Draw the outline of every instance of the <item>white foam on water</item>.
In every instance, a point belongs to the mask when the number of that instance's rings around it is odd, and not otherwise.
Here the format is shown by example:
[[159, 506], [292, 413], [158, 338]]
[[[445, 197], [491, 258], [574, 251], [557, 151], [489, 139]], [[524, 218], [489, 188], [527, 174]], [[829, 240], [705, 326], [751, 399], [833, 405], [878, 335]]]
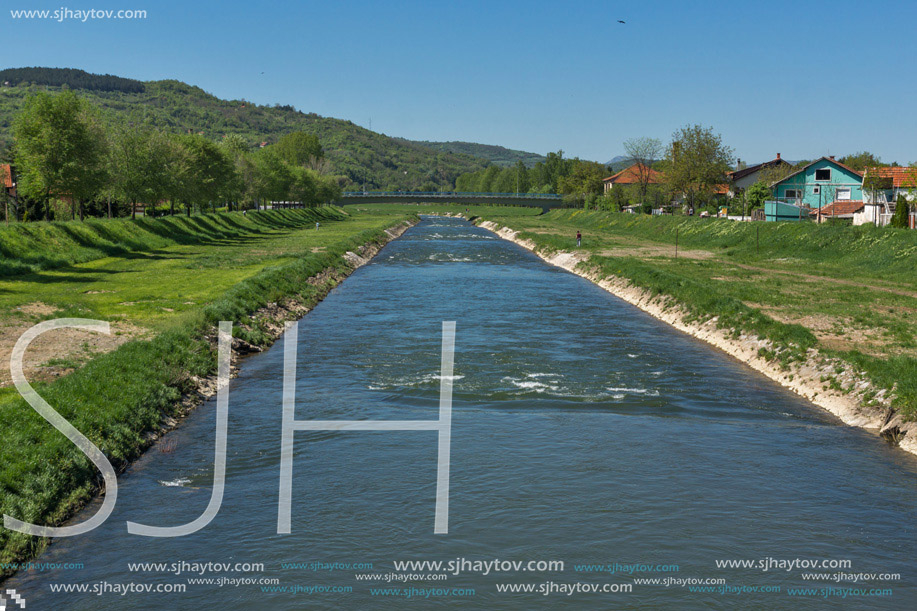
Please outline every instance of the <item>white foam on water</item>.
[[434, 253], [428, 257], [428, 260], [440, 262], [468, 262], [475, 261], [475, 258], [467, 257], [457, 257], [453, 255], [446, 253], [445, 254], [439, 253]]
[[[368, 388], [372, 390], [385, 390], [394, 387], [414, 387], [441, 381], [443, 376], [436, 374], [428, 374], [415, 378], [399, 378], [386, 383], [379, 383], [375, 385], [369, 385]], [[456, 381], [462, 379], [466, 376], [460, 375], [453, 375], [446, 378]]]
[[191, 483], [191, 480], [187, 478], [179, 478], [174, 480], [168, 481], [158, 481], [162, 486], [171, 487], [183, 487], [187, 484]]
[[[605, 390], [614, 393], [639, 394], [643, 394], [649, 396], [659, 396], [659, 392], [656, 390], [652, 390], [641, 388], [615, 387], [610, 387]], [[612, 397], [619, 398], [617, 394]]]
[[522, 381], [512, 380], [511, 383], [518, 388], [525, 390], [532, 390], [541, 393], [549, 391], [557, 391], [560, 389], [556, 386], [536, 381]]
[[561, 390], [557, 385], [544, 383], [537, 380], [527, 380], [510, 377], [505, 377], [501, 380], [508, 382], [519, 389], [527, 391], [533, 391], [538, 393], [553, 392], [557, 392]]

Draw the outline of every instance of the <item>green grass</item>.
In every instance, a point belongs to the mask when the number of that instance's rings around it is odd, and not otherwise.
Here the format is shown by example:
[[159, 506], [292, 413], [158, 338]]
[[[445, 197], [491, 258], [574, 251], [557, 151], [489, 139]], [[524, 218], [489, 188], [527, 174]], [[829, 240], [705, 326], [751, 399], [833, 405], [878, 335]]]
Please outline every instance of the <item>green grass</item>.
[[[111, 352], [94, 357], [71, 374], [52, 383], [34, 384], [41, 395], [106, 454], [117, 468], [124, 466], [144, 449], [144, 435], [175, 411], [178, 398], [192, 387], [192, 376], [204, 376], [215, 370], [215, 357], [206, 338], [220, 319], [247, 323], [249, 315], [269, 303], [293, 297], [309, 305], [320, 299], [330, 286], [314, 286], [306, 281], [325, 269], [349, 270], [342, 255], [364, 243], [383, 240], [383, 230], [407, 218], [405, 214], [384, 212], [350, 216], [328, 211], [299, 211], [192, 218], [193, 225], [178, 224], [176, 219], [149, 221], [140, 235], [122, 233], [137, 223], [101, 223], [109, 232], [106, 242], [96, 241], [94, 228], [85, 233], [81, 224], [46, 225], [31, 236], [23, 255], [30, 260], [25, 268], [51, 261], [71, 261], [64, 266], [13, 277], [0, 283], [0, 297], [5, 305], [34, 300], [64, 308], [63, 312], [108, 319], [129, 310], [128, 321], [155, 329], [151, 337], [127, 342]], [[53, 429], [12, 390], [0, 388], [0, 512], [39, 524], [56, 524], [86, 501], [99, 483], [95, 467], [68, 441]], [[0, 563], [34, 556], [47, 541], [0, 529]], [[253, 342], [266, 342], [266, 335], [256, 328], [243, 335]], [[163, 306], [183, 300], [194, 302], [184, 310], [166, 311]], [[55, 259], [39, 245], [61, 244], [60, 258]], [[150, 303], [143, 308], [120, 305], [127, 298]], [[106, 256], [73, 265], [79, 258], [92, 259], [99, 251]], [[102, 287], [115, 293], [87, 291], [87, 287]], [[68, 241], [63, 237], [77, 234], [88, 239]], [[322, 229], [314, 230], [315, 218], [322, 218]], [[246, 227], [252, 230], [233, 234], [234, 227]], [[100, 245], [122, 249], [106, 252]]]
[[[539, 216], [510, 218], [481, 215], [519, 231], [521, 236], [548, 250], [578, 250], [590, 256], [586, 263], [604, 274], [625, 278], [656, 295], [664, 295], [685, 308], [695, 321], [717, 317], [719, 327], [772, 340], [775, 349], [763, 354], [784, 366], [803, 357], [806, 350], [814, 347], [849, 364], [867, 376], [877, 388], [895, 390], [893, 405], [909, 418], [917, 417], [917, 267], [917, 231], [811, 223], [743, 223], [725, 220], [650, 216], [566, 210], [558, 210]], [[575, 248], [575, 231], [583, 232], [583, 248]], [[675, 258], [676, 231], [680, 256]]]
[[[137, 224], [130, 221], [107, 221], [84, 228], [80, 223], [37, 223], [29, 243], [23, 248], [24, 259], [51, 261], [53, 254], [73, 260], [95, 257], [85, 263], [65, 264], [52, 268], [0, 279], [0, 311], [16, 315], [23, 305], [40, 302], [57, 310], [56, 316], [92, 317], [160, 330], [185, 314], [192, 314], [233, 285], [269, 267], [291, 262], [350, 235], [389, 222], [393, 216], [383, 213], [346, 216], [331, 208], [316, 210], [291, 210], [251, 213], [244, 217], [237, 213], [163, 219]], [[78, 233], [93, 237], [82, 245], [58, 238]], [[124, 254], [110, 256], [103, 249]], [[99, 236], [98, 228], [106, 230], [103, 238]], [[316, 221], [321, 222], [321, 229], [315, 230]]]
[[895, 282], [905, 282], [917, 285], [917, 266], [912, 264], [917, 254], [917, 233], [909, 230], [874, 227], [870, 225], [855, 227], [831, 223], [818, 225], [813, 223], [744, 223], [721, 219], [704, 219], [681, 216], [650, 216], [576, 210], [555, 210], [533, 219], [523, 227], [524, 231], [567, 228], [566, 232], [540, 239], [546, 246], [562, 249], [575, 248], [575, 234], [578, 229], [584, 233], [584, 249], [593, 252], [627, 242], [649, 242], [674, 246], [677, 231], [679, 247], [704, 249], [738, 262], [752, 263], [762, 261], [794, 267], [814, 266], [811, 273], [828, 275], [839, 273], [848, 279], [852, 274], [875, 279], [879, 273], [884, 277], [893, 273]]
[[241, 239], [255, 240], [260, 236], [269, 236], [281, 231], [306, 228], [318, 221], [342, 220], [343, 216], [335, 207], [305, 210], [288, 210], [253, 212], [244, 216], [239, 213], [228, 213], [187, 216], [179, 215], [154, 219], [93, 219], [78, 223], [70, 222], [49, 222], [21, 223], [0, 227], [0, 277], [9, 277], [132, 253], [149, 253], [174, 245], [203, 245], [238, 244]]

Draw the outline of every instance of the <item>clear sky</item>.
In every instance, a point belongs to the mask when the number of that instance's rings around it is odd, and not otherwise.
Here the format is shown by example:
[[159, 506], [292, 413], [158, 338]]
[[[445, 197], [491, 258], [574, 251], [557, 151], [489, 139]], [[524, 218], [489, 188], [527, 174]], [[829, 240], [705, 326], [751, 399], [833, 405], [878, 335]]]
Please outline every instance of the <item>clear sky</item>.
[[[667, 141], [676, 128], [693, 122], [713, 126], [742, 159], [752, 162], [773, 158], [778, 151], [789, 160], [870, 150], [889, 162], [917, 162], [917, 1], [873, 2], [834, 0], [829, 2], [603, 1], [348, 1], [122, 0], [0, 0], [0, 67], [72, 67], [146, 80], [173, 78], [197, 85], [219, 97], [295, 105], [300, 110], [346, 119], [384, 133], [413, 139], [474, 141], [543, 153], [561, 148], [570, 156], [605, 161], [623, 151], [623, 140], [649, 135]], [[146, 9], [147, 19], [67, 21], [13, 19], [9, 10], [54, 9]]]

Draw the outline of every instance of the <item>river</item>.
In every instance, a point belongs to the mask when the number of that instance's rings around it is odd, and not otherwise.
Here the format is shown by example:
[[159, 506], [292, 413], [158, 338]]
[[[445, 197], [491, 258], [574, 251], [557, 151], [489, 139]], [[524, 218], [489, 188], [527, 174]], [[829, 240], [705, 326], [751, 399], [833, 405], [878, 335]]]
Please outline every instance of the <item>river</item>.
[[[208, 527], [184, 538], [150, 539], [126, 534], [125, 520], [166, 527], [192, 521], [207, 507], [213, 475], [215, 401], [205, 403], [121, 476], [117, 509], [103, 526], [87, 535], [56, 541], [36, 562], [81, 563], [84, 567], [22, 573], [4, 585], [26, 596], [30, 609], [335, 609], [469, 606], [484, 609], [566, 608], [735, 609], [910, 608], [915, 598], [917, 460], [838, 420], [715, 349], [663, 324], [579, 277], [548, 265], [527, 251], [463, 220], [428, 216], [347, 279], [299, 323], [296, 419], [436, 419], [438, 413], [441, 322], [456, 320], [449, 534], [433, 534], [438, 436], [436, 432], [296, 432], [291, 535], [277, 535], [283, 344], [247, 359], [231, 385], [226, 492], [220, 513]], [[51, 584], [82, 584], [104, 590], [104, 584], [187, 584], [185, 593], [51, 593]], [[900, 574], [901, 579], [863, 582], [805, 580], [809, 572]], [[394, 570], [395, 560], [466, 560], [459, 571]], [[301, 592], [264, 592], [264, 584], [188, 585], [188, 578], [266, 579]], [[518, 571], [472, 564], [495, 559], [536, 563], [530, 571]], [[448, 580], [384, 581], [386, 574], [448, 573]], [[618, 592], [565, 592], [576, 584], [608, 584]], [[862, 597], [843, 588], [892, 589], [892, 595]], [[191, 563], [240, 563], [239, 570], [206, 570]], [[533, 584], [533, 593], [499, 593], [504, 584]], [[828, 564], [813, 571], [780, 563], [796, 559]], [[720, 568], [716, 561], [753, 560], [752, 568]], [[563, 571], [538, 565], [538, 561], [563, 561]], [[836, 588], [793, 595], [790, 588]], [[165, 563], [172, 566], [133, 568], [128, 563]], [[357, 580], [356, 575], [377, 574], [376, 581]]]

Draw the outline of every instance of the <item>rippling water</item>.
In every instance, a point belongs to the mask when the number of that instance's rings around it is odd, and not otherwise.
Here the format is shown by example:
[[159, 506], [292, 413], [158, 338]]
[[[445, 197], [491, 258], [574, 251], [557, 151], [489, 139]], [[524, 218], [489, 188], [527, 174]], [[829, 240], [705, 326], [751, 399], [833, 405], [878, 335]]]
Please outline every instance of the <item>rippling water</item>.
[[[522, 249], [462, 220], [428, 217], [351, 276], [300, 322], [296, 419], [436, 419], [438, 410], [441, 321], [457, 321], [449, 535], [432, 535], [437, 450], [435, 432], [303, 432], [296, 435], [292, 535], [276, 535], [281, 419], [282, 345], [248, 359], [231, 388], [227, 489], [220, 515], [204, 531], [177, 539], [146, 539], [126, 534], [125, 520], [164, 526], [190, 522], [207, 507], [212, 479], [214, 404], [204, 404], [168, 437], [170, 452], [151, 451], [122, 477], [117, 509], [104, 526], [85, 536], [54, 542], [39, 562], [84, 562], [84, 569], [22, 574], [5, 585], [26, 595], [31, 608], [198, 609], [401, 608], [411, 603], [420, 608], [462, 605], [489, 610], [533, 607], [723, 609], [913, 608], [917, 460], [839, 421], [716, 350], [672, 329], [578, 277], [549, 266]], [[353, 587], [351, 593], [263, 593], [259, 585], [189, 586], [186, 594], [51, 594], [50, 583], [186, 583], [187, 574], [129, 571], [128, 562], [264, 562], [264, 572], [208, 574], [204, 577], [278, 578], [286, 586]], [[475, 596], [434, 596], [421, 601], [371, 595], [369, 587], [402, 587], [406, 584], [357, 581], [354, 573], [390, 573], [395, 560], [456, 560], [564, 560], [564, 572], [470, 573], [410, 584], [417, 588], [474, 588]], [[695, 593], [679, 586], [635, 585], [631, 594], [497, 594], [496, 584], [633, 583], [633, 578], [725, 579], [729, 586], [781, 586], [782, 592], [745, 594]], [[850, 559], [846, 573], [901, 573], [901, 582], [838, 583], [803, 581], [800, 570], [718, 569], [716, 559]], [[892, 587], [892, 597], [789, 596], [788, 587]], [[620, 574], [576, 571], [575, 564], [678, 565], [679, 571]], [[281, 563], [373, 563], [372, 571], [284, 569]]]

